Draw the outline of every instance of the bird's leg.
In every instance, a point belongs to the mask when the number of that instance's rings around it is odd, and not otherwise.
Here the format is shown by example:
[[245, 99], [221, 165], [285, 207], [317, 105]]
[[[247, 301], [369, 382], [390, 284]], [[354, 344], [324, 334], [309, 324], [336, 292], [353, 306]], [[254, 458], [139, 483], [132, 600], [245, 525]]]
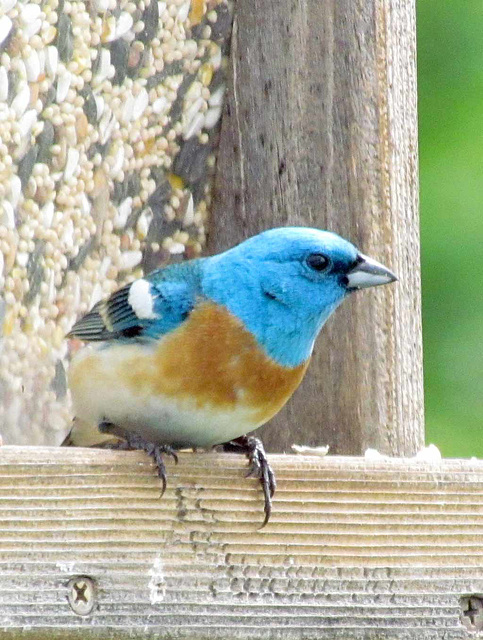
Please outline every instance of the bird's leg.
[[178, 463], [178, 457], [175, 449], [168, 445], [159, 445], [147, 441], [136, 433], [127, 431], [107, 421], [103, 421], [98, 426], [100, 433], [107, 433], [123, 439], [118, 442], [112, 443], [106, 443], [106, 447], [111, 449], [130, 450], [142, 450], [146, 453], [153, 459], [158, 475], [162, 482], [162, 488], [161, 497], [166, 490], [167, 480], [166, 469], [162, 454], [164, 453], [172, 456], [176, 464]]
[[263, 489], [265, 502], [264, 507], [265, 517], [261, 529], [268, 523], [271, 514], [272, 500], [276, 487], [276, 482], [274, 473], [269, 463], [261, 440], [252, 436], [248, 436], [244, 435], [222, 445], [224, 450], [233, 452], [246, 454], [249, 460], [250, 468], [246, 477], [255, 477], [259, 479]]

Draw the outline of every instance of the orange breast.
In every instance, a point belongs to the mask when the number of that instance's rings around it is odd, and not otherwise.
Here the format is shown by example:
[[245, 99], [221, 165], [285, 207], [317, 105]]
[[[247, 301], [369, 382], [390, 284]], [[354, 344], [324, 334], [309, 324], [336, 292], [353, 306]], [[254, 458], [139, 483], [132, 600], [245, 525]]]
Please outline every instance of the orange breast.
[[133, 358], [132, 366], [126, 367], [123, 372], [129, 387], [143, 393], [149, 392], [175, 398], [191, 398], [200, 406], [211, 406], [221, 409], [233, 409], [237, 406], [253, 407], [256, 423], [263, 424], [280, 410], [301, 382], [308, 365], [308, 361], [295, 368], [284, 367], [275, 362], [260, 349], [254, 337], [244, 328], [243, 324], [226, 309], [211, 303], [201, 303], [183, 325], [161, 340], [148, 369], [145, 363]]

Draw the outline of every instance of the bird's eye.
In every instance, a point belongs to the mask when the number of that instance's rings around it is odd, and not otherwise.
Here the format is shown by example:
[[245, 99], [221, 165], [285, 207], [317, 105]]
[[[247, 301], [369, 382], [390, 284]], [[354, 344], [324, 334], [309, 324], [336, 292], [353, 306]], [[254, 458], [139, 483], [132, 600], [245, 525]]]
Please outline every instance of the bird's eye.
[[322, 254], [315, 253], [309, 255], [306, 260], [307, 265], [315, 271], [320, 272], [326, 270], [330, 263], [329, 258]]

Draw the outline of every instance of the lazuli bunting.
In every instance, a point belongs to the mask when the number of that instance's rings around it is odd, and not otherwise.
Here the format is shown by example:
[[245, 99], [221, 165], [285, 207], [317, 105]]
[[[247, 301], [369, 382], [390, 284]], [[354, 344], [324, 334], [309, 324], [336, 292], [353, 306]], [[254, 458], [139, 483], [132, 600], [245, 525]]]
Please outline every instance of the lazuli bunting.
[[75, 412], [74, 425], [64, 444], [91, 446], [116, 437], [119, 447], [145, 449], [154, 459], [165, 488], [166, 474], [161, 454], [188, 447], [206, 447], [226, 442], [226, 449], [243, 451], [250, 457], [251, 474], [261, 478], [265, 499], [265, 524], [269, 519], [275, 480], [260, 441], [245, 434], [266, 423], [283, 407], [300, 383], [306, 372], [316, 337], [329, 316], [352, 291], [395, 281], [395, 275], [381, 264], [361, 254], [354, 245], [333, 233], [309, 228], [288, 227], [268, 230], [223, 253], [162, 268], [122, 288], [100, 303], [75, 324], [68, 336], [101, 344], [81, 350], [70, 366], [69, 381]]

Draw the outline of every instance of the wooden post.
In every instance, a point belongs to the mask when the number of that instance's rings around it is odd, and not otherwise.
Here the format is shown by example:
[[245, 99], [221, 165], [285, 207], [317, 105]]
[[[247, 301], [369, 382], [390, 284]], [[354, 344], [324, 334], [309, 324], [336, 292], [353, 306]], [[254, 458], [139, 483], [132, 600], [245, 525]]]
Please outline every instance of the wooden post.
[[215, 207], [210, 226], [209, 249], [214, 253], [266, 228], [283, 225], [307, 225], [334, 230], [358, 244], [363, 251], [392, 267], [401, 279], [397, 285], [355, 295], [330, 321], [318, 342], [308, 376], [288, 407], [263, 432], [264, 443], [272, 450], [287, 450], [292, 443], [329, 444], [332, 452], [359, 454], [368, 446], [393, 455], [410, 455], [423, 443], [423, 408], [417, 174], [417, 143], [414, 3], [403, 0], [277, 0], [237, 0], [231, 50], [231, 79], [223, 118], [216, 183]]
[[0, 447], [0, 593], [2, 638], [44, 640], [86, 639], [229, 640], [281, 639], [288, 640], [457, 640], [476, 638], [483, 627], [483, 461], [368, 460], [336, 457], [270, 456], [279, 481], [272, 518], [265, 529], [258, 531], [262, 516], [262, 496], [257, 480], [246, 478], [246, 459], [232, 454], [181, 454], [178, 466], [168, 461], [169, 482], [165, 495], [160, 499], [159, 482], [149, 458], [142, 453], [81, 449]]

